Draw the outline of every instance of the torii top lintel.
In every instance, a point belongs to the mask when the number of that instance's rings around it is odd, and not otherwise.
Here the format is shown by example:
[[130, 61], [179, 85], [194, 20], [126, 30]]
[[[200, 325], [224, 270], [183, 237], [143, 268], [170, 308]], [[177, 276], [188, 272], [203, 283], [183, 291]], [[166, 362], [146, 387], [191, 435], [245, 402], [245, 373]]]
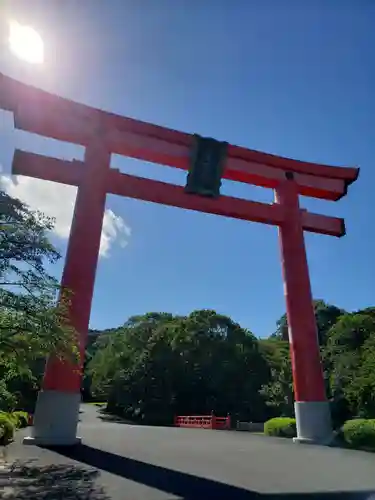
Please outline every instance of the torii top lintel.
[[[0, 108], [13, 112], [16, 128], [60, 140], [83, 145], [87, 145], [100, 135], [101, 140], [105, 140], [109, 151], [138, 159], [187, 170], [189, 169], [190, 154], [193, 141], [193, 135], [107, 112], [60, 97], [20, 82], [0, 73]], [[293, 172], [299, 194], [307, 196], [336, 201], [346, 194], [348, 185], [358, 178], [359, 168], [336, 167], [300, 161], [276, 156], [237, 146], [229, 145], [223, 177], [231, 180], [244, 182], [267, 188], [276, 188], [287, 172]]]

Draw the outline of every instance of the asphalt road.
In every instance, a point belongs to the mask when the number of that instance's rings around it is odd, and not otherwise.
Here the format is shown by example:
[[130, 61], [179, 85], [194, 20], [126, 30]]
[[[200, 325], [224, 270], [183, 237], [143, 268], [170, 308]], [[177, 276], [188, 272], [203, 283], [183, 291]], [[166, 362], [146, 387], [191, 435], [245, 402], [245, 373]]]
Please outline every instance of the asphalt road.
[[288, 440], [274, 439], [242, 432], [236, 432], [136, 426], [115, 422], [104, 421], [96, 406], [83, 405], [80, 417], [79, 432], [83, 439], [81, 446], [69, 451], [49, 450], [31, 446], [22, 446], [20, 439], [9, 448], [8, 459], [14, 462], [11, 470], [3, 472], [4, 498], [22, 500], [110, 500], [144, 500], [177, 499], [247, 500], [320, 499], [357, 499], [375, 500], [375, 454], [322, 447], [294, 444]]

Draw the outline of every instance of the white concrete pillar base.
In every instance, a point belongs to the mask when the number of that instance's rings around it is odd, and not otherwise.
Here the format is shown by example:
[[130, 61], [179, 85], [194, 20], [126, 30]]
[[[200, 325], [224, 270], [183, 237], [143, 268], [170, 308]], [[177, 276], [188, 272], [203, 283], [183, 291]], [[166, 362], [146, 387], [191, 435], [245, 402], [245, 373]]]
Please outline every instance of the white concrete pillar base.
[[294, 402], [297, 430], [297, 437], [292, 440], [296, 443], [317, 444], [327, 445], [331, 443], [333, 439], [333, 434], [329, 404], [327, 401], [319, 402], [307, 402]]
[[80, 443], [80, 438], [76, 436], [81, 397], [81, 393], [71, 393], [47, 390], [39, 392], [30, 436], [24, 438], [23, 443], [28, 444], [47, 446], [72, 446]]
[[46, 446], [74, 446], [82, 443], [82, 438], [77, 436], [72, 440], [67, 441], [65, 438], [60, 439], [56, 438], [53, 439], [49, 438], [45, 439], [41, 437], [25, 436], [22, 441], [23, 445]]

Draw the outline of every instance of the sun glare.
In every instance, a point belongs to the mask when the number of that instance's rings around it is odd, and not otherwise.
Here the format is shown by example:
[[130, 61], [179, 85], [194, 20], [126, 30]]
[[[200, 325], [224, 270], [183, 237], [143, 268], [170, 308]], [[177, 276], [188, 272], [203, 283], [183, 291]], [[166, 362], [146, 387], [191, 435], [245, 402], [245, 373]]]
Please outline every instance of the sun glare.
[[44, 57], [44, 45], [41, 37], [31, 26], [24, 26], [15, 21], [11, 21], [9, 24], [9, 46], [11, 51], [19, 58], [33, 64], [39, 64], [43, 63]]

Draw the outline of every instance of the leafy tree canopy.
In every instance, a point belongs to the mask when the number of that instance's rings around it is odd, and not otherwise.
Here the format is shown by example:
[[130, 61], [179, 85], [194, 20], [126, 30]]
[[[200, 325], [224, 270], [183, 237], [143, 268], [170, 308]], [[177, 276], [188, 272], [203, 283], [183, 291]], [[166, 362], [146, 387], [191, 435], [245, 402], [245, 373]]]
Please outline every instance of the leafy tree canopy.
[[[314, 301], [315, 318], [316, 318], [318, 334], [320, 345], [324, 345], [326, 341], [326, 334], [331, 327], [335, 324], [337, 320], [345, 311], [333, 305], [327, 303], [320, 299]], [[288, 323], [286, 314], [283, 314], [276, 324], [276, 331], [272, 335], [272, 337], [288, 340]]]
[[46, 265], [57, 261], [60, 256], [48, 239], [48, 234], [53, 226], [53, 221], [38, 212], [33, 212], [22, 202], [7, 195], [4, 191], [0, 191], [0, 375], [3, 398], [9, 400], [4, 393], [15, 379], [33, 378], [31, 368], [39, 359], [51, 354], [75, 360], [77, 355], [75, 332], [67, 326], [67, 300], [56, 301], [59, 288], [57, 281], [46, 270]]
[[265, 409], [265, 404], [259, 392], [262, 382], [268, 380], [269, 370], [266, 362], [260, 351], [257, 340], [252, 333], [243, 329], [227, 317], [210, 310], [201, 310], [184, 317], [161, 313], [153, 313], [132, 318], [114, 333], [107, 335], [102, 345], [102, 338], [98, 338], [98, 348], [88, 365], [93, 391], [107, 398], [112, 409], [120, 411], [129, 418], [157, 422], [171, 422], [174, 414], [208, 414], [213, 411], [219, 414], [236, 413], [248, 418], [260, 419]]

